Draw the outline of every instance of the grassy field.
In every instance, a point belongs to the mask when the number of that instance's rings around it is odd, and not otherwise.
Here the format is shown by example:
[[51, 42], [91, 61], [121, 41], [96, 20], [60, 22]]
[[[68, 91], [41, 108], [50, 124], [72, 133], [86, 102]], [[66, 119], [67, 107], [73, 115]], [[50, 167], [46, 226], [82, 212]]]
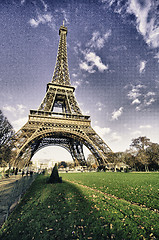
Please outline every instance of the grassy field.
[[[7, 239], [14, 240], [21, 239], [25, 240], [36, 239], [57, 239], [61, 240], [66, 239], [95, 239], [93, 240], [102, 239], [159, 239], [159, 229], [158, 227], [159, 217], [158, 213], [145, 207], [132, 204], [132, 198], [128, 199], [128, 195], [132, 197], [134, 192], [133, 202], [137, 202], [141, 191], [142, 196], [146, 194], [149, 204], [151, 203], [156, 207], [157, 192], [158, 174], [140, 174], [124, 173], [104, 173], [89, 173], [67, 174], [62, 175], [64, 182], [61, 184], [46, 184], [48, 176], [39, 176], [32, 185], [29, 190], [3, 227], [0, 232], [0, 239], [7, 240]], [[129, 192], [127, 189], [131, 189], [131, 196]], [[139, 188], [139, 192], [133, 190]], [[146, 204], [146, 198], [142, 203]], [[127, 200], [118, 199], [120, 197]], [[151, 194], [148, 198], [149, 192]], [[124, 192], [126, 192], [124, 197]]]
[[141, 204], [153, 209], [159, 209], [159, 173], [120, 173], [106, 172], [108, 173], [102, 172], [95, 172], [97, 173], [71, 174], [63, 174], [63, 179], [73, 181], [77, 183], [82, 184], [109, 194], [114, 195], [125, 200]]

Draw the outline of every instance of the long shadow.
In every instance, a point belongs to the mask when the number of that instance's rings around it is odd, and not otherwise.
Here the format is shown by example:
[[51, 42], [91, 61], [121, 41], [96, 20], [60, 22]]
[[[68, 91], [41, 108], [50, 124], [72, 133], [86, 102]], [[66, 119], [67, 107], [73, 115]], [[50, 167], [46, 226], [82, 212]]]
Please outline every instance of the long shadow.
[[68, 240], [75, 239], [95, 239], [93, 240], [102, 239], [137, 239], [136, 236], [126, 235], [122, 229], [118, 231], [117, 230], [113, 230], [111, 224], [108, 219], [103, 218], [98, 208], [94, 208], [95, 203], [86, 196], [88, 195], [84, 193], [75, 185], [65, 181], [61, 184], [47, 184], [47, 178], [40, 175], [32, 185], [19, 205], [3, 227], [0, 233], [0, 239], [7, 240], [12, 240], [21, 239], [26, 240], [35, 239], [39, 240], [40, 239], [55, 239], [59, 240], [68, 239]]

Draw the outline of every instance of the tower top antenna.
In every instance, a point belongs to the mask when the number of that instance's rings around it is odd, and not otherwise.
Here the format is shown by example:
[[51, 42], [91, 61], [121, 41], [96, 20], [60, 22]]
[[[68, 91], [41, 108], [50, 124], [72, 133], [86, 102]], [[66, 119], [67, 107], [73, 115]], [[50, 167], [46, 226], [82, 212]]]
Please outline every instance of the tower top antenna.
[[63, 28], [64, 26], [65, 21], [63, 19]]

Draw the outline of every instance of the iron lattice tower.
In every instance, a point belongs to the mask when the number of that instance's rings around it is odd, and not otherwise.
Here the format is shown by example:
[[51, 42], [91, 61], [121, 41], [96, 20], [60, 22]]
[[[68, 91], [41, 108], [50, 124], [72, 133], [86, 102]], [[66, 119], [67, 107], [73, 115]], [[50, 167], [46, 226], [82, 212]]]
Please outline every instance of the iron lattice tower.
[[83, 115], [79, 107], [74, 94], [75, 88], [71, 85], [68, 68], [66, 36], [67, 36], [67, 29], [64, 25], [60, 27], [59, 33], [60, 37], [57, 58], [52, 81], [48, 83], [45, 96], [42, 102], [37, 110], [30, 110], [29, 118], [27, 123], [15, 134], [13, 139], [16, 153], [16, 160], [12, 161], [14, 166], [22, 167], [27, 165], [30, 161], [32, 157], [37, 151], [46, 146], [53, 145], [61, 146], [68, 150], [72, 156], [73, 160], [81, 165], [86, 165], [86, 161], [83, 152], [83, 145], [85, 145], [92, 153], [99, 164], [107, 164], [107, 154], [112, 151], [108, 146], [93, 129], [91, 126], [90, 116]]

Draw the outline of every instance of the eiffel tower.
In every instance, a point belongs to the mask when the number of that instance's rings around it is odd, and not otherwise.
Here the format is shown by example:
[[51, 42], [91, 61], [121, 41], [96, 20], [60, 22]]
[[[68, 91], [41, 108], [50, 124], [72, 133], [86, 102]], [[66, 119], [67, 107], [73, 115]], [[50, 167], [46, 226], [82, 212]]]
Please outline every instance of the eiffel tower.
[[93, 129], [91, 126], [90, 116], [83, 115], [79, 107], [74, 94], [75, 88], [71, 84], [69, 74], [67, 56], [67, 46], [66, 42], [67, 30], [63, 23], [59, 30], [60, 37], [57, 57], [54, 71], [52, 81], [48, 83], [45, 96], [42, 102], [37, 110], [30, 110], [29, 118], [27, 123], [14, 135], [14, 149], [17, 154], [12, 166], [21, 167], [27, 166], [35, 153], [46, 146], [53, 145], [61, 146], [70, 152], [74, 162], [82, 165], [86, 165], [86, 162], [83, 151], [83, 145], [85, 145], [91, 152], [94, 156], [98, 164], [107, 164], [107, 154], [112, 151], [108, 146]]

